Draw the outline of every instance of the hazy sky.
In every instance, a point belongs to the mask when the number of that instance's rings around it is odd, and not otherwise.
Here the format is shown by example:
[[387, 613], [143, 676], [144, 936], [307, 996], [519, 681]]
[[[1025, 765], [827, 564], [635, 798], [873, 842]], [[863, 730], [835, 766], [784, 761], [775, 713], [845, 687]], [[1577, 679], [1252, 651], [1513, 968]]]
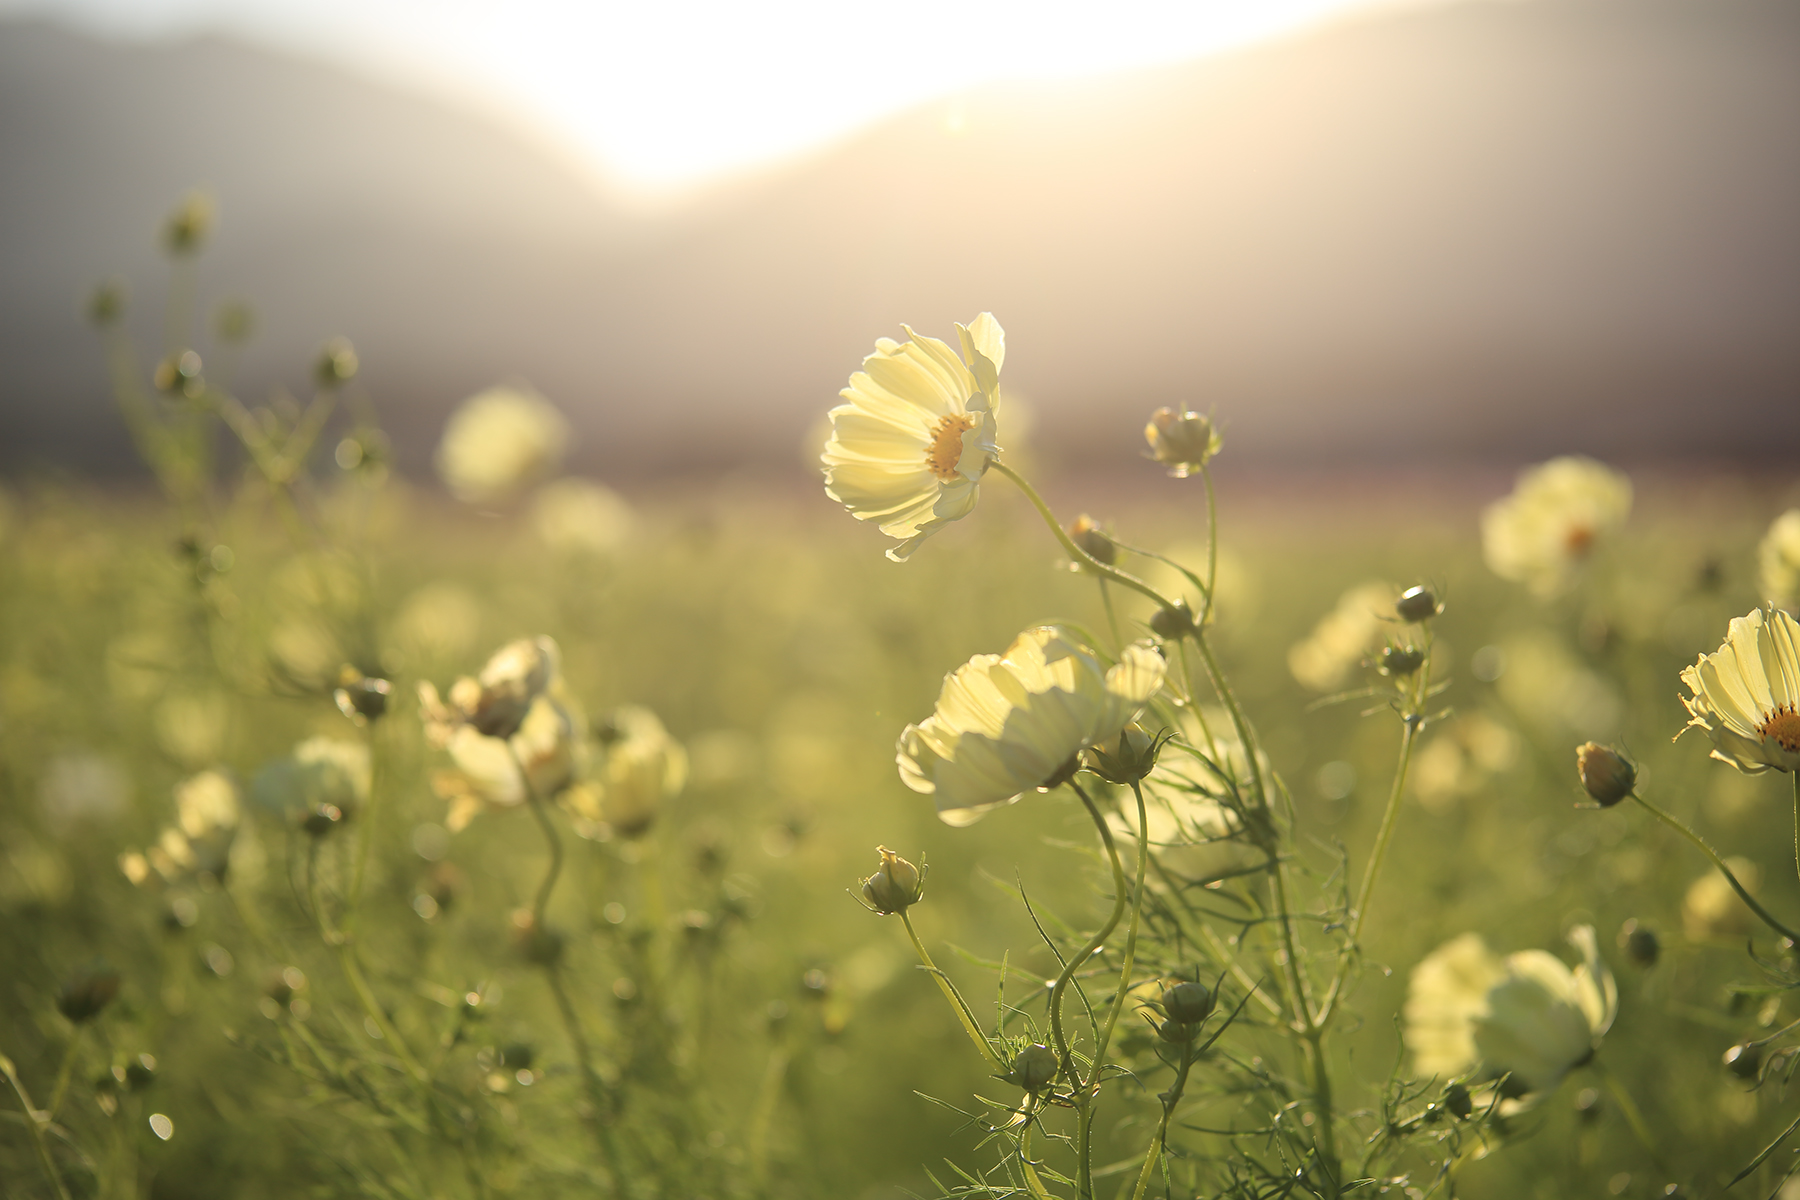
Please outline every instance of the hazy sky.
[[0, 0], [0, 13], [45, 16], [108, 32], [155, 38], [215, 30], [351, 65], [368, 74], [478, 98], [539, 127], [617, 182], [643, 190], [674, 188], [813, 148], [884, 115], [995, 80], [1065, 76], [1184, 59], [1296, 28], [1372, 0], [1119, 0], [1073, 4], [1060, 0], [909, 0], [905, 3], [867, 3], [860, 0], [588, 0], [47, 0]]

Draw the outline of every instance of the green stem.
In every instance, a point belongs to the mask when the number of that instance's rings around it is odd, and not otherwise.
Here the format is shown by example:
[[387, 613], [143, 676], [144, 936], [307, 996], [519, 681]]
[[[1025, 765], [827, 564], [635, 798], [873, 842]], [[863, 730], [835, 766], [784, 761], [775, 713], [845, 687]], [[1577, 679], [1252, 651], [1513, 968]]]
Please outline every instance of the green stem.
[[52, 1185], [58, 1200], [70, 1200], [70, 1196], [43, 1136], [43, 1125], [49, 1122], [49, 1114], [36, 1110], [10, 1058], [0, 1053], [0, 1067], [24, 1108], [25, 1121], [42, 1169]]
[[526, 788], [531, 810], [545, 836], [550, 851], [550, 864], [534, 898], [532, 911], [535, 934], [544, 931], [544, 918], [548, 902], [561, 873], [563, 858], [562, 842], [553, 820], [535, 791], [527, 783]]
[[1629, 796], [1701, 850], [1724, 876], [1739, 896], [1765, 924], [1783, 936], [1800, 944], [1800, 935], [1776, 919], [1748, 892], [1718, 853], [1699, 835], [1676, 817], [1645, 799], [1634, 791]]
[[335, 949], [341, 968], [365, 1012], [389, 1045], [407, 1073], [422, 1089], [429, 1077], [394, 1026], [364, 977], [354, 951], [354, 943], [340, 931], [332, 928], [324, 909], [317, 881], [316, 862], [318, 842], [315, 838], [309, 848], [307, 864], [308, 897], [316, 925], [325, 944]]
[[1103, 1058], [1128, 995], [1139, 929], [1148, 858], [1146, 806], [1139, 783], [1134, 780], [1131, 785], [1136, 799], [1138, 815], [1138, 838], [1139, 848], [1136, 884], [1133, 896], [1126, 944], [1118, 989], [1112, 1006], [1097, 1042], [1092, 1069], [1088, 1083], [1091, 1088], [1098, 1084]]
[[1208, 568], [1205, 599], [1205, 606], [1195, 626], [1202, 631], [1210, 618], [1216, 594], [1218, 536], [1217, 531], [1217, 509], [1213, 483], [1209, 467], [1202, 465], [1201, 472], [1207, 504], [1208, 532]]
[[545, 965], [545, 972], [565, 1030], [575, 1051], [586, 1092], [594, 1107], [593, 1124], [609, 1172], [614, 1182], [615, 1194], [623, 1195], [625, 1189], [619, 1154], [610, 1123], [610, 1104], [601, 1079], [594, 1066], [590, 1047], [578, 1016], [563, 984], [558, 964], [553, 962]]
[[1800, 875], [1800, 772], [1791, 772], [1794, 795], [1795, 858], [1797, 875]]
[[1193, 1049], [1191, 1043], [1182, 1043], [1182, 1060], [1173, 1084], [1162, 1096], [1163, 1109], [1157, 1132], [1149, 1147], [1132, 1196], [1132, 1200], [1143, 1200], [1155, 1166], [1166, 1146], [1167, 1132], [1174, 1111], [1182, 1097], [1193, 1060]]
[[371, 764], [369, 798], [362, 811], [353, 866], [351, 887], [347, 897], [343, 925], [351, 931], [355, 928], [368, 863], [372, 855], [376, 818], [382, 787], [381, 756], [378, 752], [376, 726], [369, 725], [367, 740]]
[[[1035, 1111], [1033, 1107], [1028, 1107], [1025, 1114], [1027, 1119], [1020, 1136], [1019, 1154], [1021, 1166], [1028, 1190], [1035, 1200], [1052, 1200], [1036, 1170], [1030, 1154], [1030, 1145], [1031, 1133], [1035, 1123], [1032, 1119]], [[1035, 1105], [1035, 1098], [1027, 1104]]]
[[996, 1071], [1004, 1075], [1009, 1073], [1009, 1068], [982, 1033], [971, 1011], [954, 986], [932, 960], [911, 922], [909, 914], [903, 910], [899, 914], [917, 955], [955, 1011], [966, 1032], [983, 1056]]
[[75, 1059], [86, 1030], [86, 1024], [78, 1024], [65, 1050], [46, 1111], [48, 1119], [53, 1120], [64, 1098], [72, 1076]]
[[1126, 900], [1126, 882], [1112, 834], [1104, 818], [1083, 789], [1072, 778], [1068, 784], [1081, 799], [1099, 831], [1104, 847], [1109, 855], [1114, 878], [1115, 900], [1113, 911], [1101, 929], [1074, 955], [1070, 957], [1052, 987], [1049, 999], [1049, 1016], [1052, 1038], [1059, 1056], [1059, 1070], [1073, 1082], [1078, 1082], [1072, 1063], [1072, 1054], [1062, 1028], [1061, 1012], [1063, 996], [1078, 967], [1102, 946], [1123, 917]]
[[1083, 570], [1141, 593], [1163, 608], [1173, 607], [1173, 602], [1136, 577], [1107, 564], [1101, 563], [1083, 550], [1071, 539], [1041, 496], [1023, 477], [997, 459], [990, 461], [989, 466], [1015, 483], [1032, 503], [1051, 530], [1066, 553]]

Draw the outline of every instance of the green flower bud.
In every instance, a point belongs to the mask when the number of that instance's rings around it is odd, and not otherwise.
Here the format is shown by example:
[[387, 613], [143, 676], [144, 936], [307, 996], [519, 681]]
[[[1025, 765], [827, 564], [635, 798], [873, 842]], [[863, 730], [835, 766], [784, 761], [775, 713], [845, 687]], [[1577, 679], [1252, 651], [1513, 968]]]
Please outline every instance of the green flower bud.
[[83, 1024], [93, 1019], [117, 996], [121, 982], [121, 974], [102, 961], [98, 960], [71, 975], [60, 987], [56, 1001], [58, 1009], [67, 1019], [76, 1024]]
[[1222, 441], [1208, 418], [1198, 413], [1162, 407], [1156, 410], [1145, 428], [1145, 435], [1153, 459], [1170, 467], [1170, 476], [1184, 478], [1203, 467], [1222, 448]]
[[1087, 748], [1082, 751], [1083, 764], [1091, 771], [1112, 784], [1126, 784], [1143, 779], [1154, 767], [1160, 746], [1156, 738], [1135, 723], [1122, 730], [1116, 742]]
[[86, 307], [86, 314], [89, 321], [97, 327], [105, 328], [114, 324], [123, 316], [126, 306], [126, 295], [123, 283], [115, 279], [110, 280], [96, 288], [89, 298]]
[[1629, 960], [1639, 967], [1647, 968], [1656, 965], [1660, 951], [1660, 942], [1655, 933], [1634, 919], [1629, 919], [1623, 924], [1617, 940]]
[[1084, 512], [1067, 528], [1070, 539], [1083, 551], [1096, 561], [1108, 565], [1116, 562], [1117, 550], [1113, 540]]
[[881, 858], [878, 870], [862, 882], [862, 896], [866, 905], [878, 914], [887, 915], [902, 913], [909, 907], [922, 899], [923, 873], [915, 866], [883, 846], [877, 848]]
[[124, 1084], [128, 1090], [135, 1093], [145, 1090], [156, 1080], [156, 1058], [148, 1054], [140, 1054], [124, 1067]]
[[310, 811], [301, 821], [301, 828], [310, 835], [316, 838], [322, 838], [340, 826], [345, 819], [343, 811], [336, 804], [322, 803]]
[[201, 357], [195, 352], [188, 350], [165, 358], [154, 369], [152, 382], [156, 389], [167, 394], [184, 396], [190, 399], [198, 398], [204, 391]]
[[1460, 1083], [1452, 1083], [1445, 1090], [1442, 1103], [1445, 1109], [1459, 1120], [1466, 1119], [1471, 1115], [1473, 1108], [1472, 1098], [1466, 1087]]
[[1203, 1023], [1213, 1010], [1215, 997], [1204, 985], [1190, 981], [1183, 981], [1175, 984], [1164, 991], [1161, 997], [1162, 1008], [1171, 1021], [1191, 1026]]
[[1402, 620], [1411, 623], [1422, 623], [1440, 614], [1443, 609], [1432, 591], [1422, 586], [1416, 586], [1404, 592], [1395, 604], [1395, 610]]
[[536, 966], [551, 967], [560, 961], [564, 947], [564, 939], [560, 934], [538, 923], [530, 910], [521, 909], [514, 912], [512, 919], [515, 947], [524, 960]]
[[344, 338], [334, 338], [322, 346], [315, 364], [314, 373], [316, 383], [322, 389], [334, 389], [350, 381], [356, 375], [359, 368], [359, 359], [351, 343]]
[[1150, 624], [1152, 631], [1165, 640], [1174, 641], [1190, 635], [1196, 630], [1192, 611], [1183, 600], [1177, 599], [1172, 606], [1160, 610], [1151, 617]]
[[1582, 783], [1589, 795], [1603, 807], [1610, 807], [1628, 796], [1634, 790], [1637, 771], [1636, 766], [1613, 749], [1590, 741], [1577, 748], [1577, 768]]
[[1409, 677], [1418, 671], [1425, 661], [1424, 652], [1417, 647], [1388, 645], [1381, 652], [1377, 661], [1377, 670], [1384, 675], [1397, 678]]
[[1734, 1045], [1724, 1052], [1722, 1060], [1726, 1068], [1734, 1077], [1744, 1080], [1754, 1080], [1758, 1077], [1762, 1063], [1761, 1047], [1747, 1042]]
[[166, 219], [163, 232], [164, 246], [171, 255], [183, 256], [197, 252], [203, 245], [215, 218], [215, 208], [210, 198], [200, 191], [189, 191]]
[[1045, 1046], [1036, 1043], [1023, 1049], [1013, 1060], [1009, 1081], [1028, 1092], [1036, 1093], [1049, 1086], [1055, 1079], [1059, 1064], [1056, 1054]]
[[378, 719], [386, 713], [392, 691], [391, 684], [385, 679], [364, 676], [353, 668], [346, 667], [340, 676], [341, 684], [333, 691], [334, 699], [340, 711], [359, 727]]

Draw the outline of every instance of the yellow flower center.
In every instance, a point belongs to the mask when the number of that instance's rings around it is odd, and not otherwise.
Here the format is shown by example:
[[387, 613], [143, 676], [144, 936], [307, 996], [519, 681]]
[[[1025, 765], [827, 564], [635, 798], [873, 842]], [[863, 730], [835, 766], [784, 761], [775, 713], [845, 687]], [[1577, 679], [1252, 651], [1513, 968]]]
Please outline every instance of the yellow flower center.
[[1800, 713], [1791, 705], [1785, 705], [1770, 714], [1757, 729], [1764, 739], [1773, 739], [1787, 752], [1800, 754]]
[[1577, 524], [1571, 527], [1566, 536], [1566, 548], [1571, 557], [1580, 558], [1585, 556], [1591, 548], [1595, 537], [1594, 531], [1586, 525]]
[[926, 464], [940, 481], [948, 482], [955, 478], [962, 451], [962, 434], [976, 426], [977, 418], [967, 414], [950, 414], [941, 418], [934, 429], [926, 455]]

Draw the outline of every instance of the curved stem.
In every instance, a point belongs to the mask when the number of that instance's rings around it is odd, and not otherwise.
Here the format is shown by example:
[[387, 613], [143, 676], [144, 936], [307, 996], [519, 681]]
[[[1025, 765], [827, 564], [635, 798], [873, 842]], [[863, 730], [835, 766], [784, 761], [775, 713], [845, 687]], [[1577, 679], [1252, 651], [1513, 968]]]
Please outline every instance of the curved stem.
[[394, 1026], [364, 977], [354, 951], [353, 941], [331, 926], [324, 909], [317, 878], [316, 863], [319, 842], [313, 838], [307, 858], [307, 895], [315, 923], [325, 944], [335, 949], [341, 968], [369, 1019], [388, 1043], [408, 1075], [423, 1089], [429, 1077]]
[[1147, 1151], [1145, 1160], [1132, 1195], [1132, 1200], [1143, 1200], [1149, 1181], [1166, 1145], [1168, 1127], [1175, 1109], [1182, 1097], [1193, 1060], [1193, 1049], [1191, 1043], [1182, 1043], [1182, 1061], [1172, 1085], [1162, 1096], [1163, 1111], [1157, 1131]]
[[72, 1076], [75, 1059], [86, 1031], [86, 1023], [76, 1025], [75, 1030], [65, 1050], [46, 1111], [48, 1119], [53, 1120], [64, 1098]]
[[550, 865], [534, 899], [532, 911], [535, 930], [542, 931], [545, 912], [550, 897], [560, 876], [563, 860], [563, 845], [553, 820], [536, 792], [527, 785], [530, 808], [545, 836], [550, 852]]
[[1164, 608], [1173, 607], [1173, 602], [1156, 591], [1143, 581], [1117, 568], [1100, 562], [1084, 551], [1070, 538], [1046, 503], [1032, 486], [1020, 475], [997, 459], [989, 462], [990, 469], [997, 471], [1015, 483], [1032, 503], [1051, 530], [1066, 553], [1083, 570], [1137, 591]]
[[[1035, 1122], [1031, 1119], [1035, 1112], [1035, 1108], [1029, 1106], [1026, 1111], [1027, 1120], [1020, 1134], [1019, 1154], [1022, 1172], [1026, 1182], [1027, 1188], [1034, 1200], [1052, 1200], [1036, 1170], [1030, 1154], [1030, 1138]], [[1035, 1097], [1029, 1104], [1036, 1105]]]
[[1203, 631], [1206, 623], [1210, 619], [1216, 593], [1217, 567], [1217, 509], [1213, 483], [1209, 466], [1202, 465], [1201, 472], [1207, 504], [1208, 536], [1208, 564], [1205, 597], [1205, 607], [1195, 625]]
[[1076, 954], [1071, 956], [1052, 987], [1049, 999], [1049, 1016], [1052, 1038], [1059, 1056], [1060, 1071], [1074, 1082], [1078, 1082], [1072, 1061], [1072, 1054], [1062, 1029], [1061, 1010], [1063, 996], [1078, 967], [1102, 946], [1123, 917], [1126, 900], [1126, 886], [1124, 874], [1112, 834], [1104, 818], [1085, 791], [1072, 778], [1067, 784], [1081, 799], [1099, 831], [1104, 846], [1109, 856], [1114, 878], [1115, 900], [1113, 911], [1103, 926]]
[[979, 1026], [967, 1005], [942, 971], [935, 965], [913, 926], [908, 913], [903, 910], [899, 914], [917, 955], [957, 1014], [963, 1027], [989, 1064], [1002, 1074], [1009, 1074], [1009, 1069], [980, 1030]]
[[1745, 903], [1768, 926], [1783, 936], [1800, 944], [1800, 935], [1776, 919], [1748, 892], [1718, 853], [1699, 835], [1676, 817], [1645, 799], [1634, 791], [1630, 797], [1683, 836], [1704, 853]]
[[36, 1110], [11, 1060], [0, 1053], [0, 1072], [4, 1074], [24, 1108], [24, 1118], [42, 1169], [52, 1185], [58, 1200], [70, 1200], [70, 1194], [62, 1178], [43, 1136], [43, 1125], [49, 1122], [49, 1114]]

